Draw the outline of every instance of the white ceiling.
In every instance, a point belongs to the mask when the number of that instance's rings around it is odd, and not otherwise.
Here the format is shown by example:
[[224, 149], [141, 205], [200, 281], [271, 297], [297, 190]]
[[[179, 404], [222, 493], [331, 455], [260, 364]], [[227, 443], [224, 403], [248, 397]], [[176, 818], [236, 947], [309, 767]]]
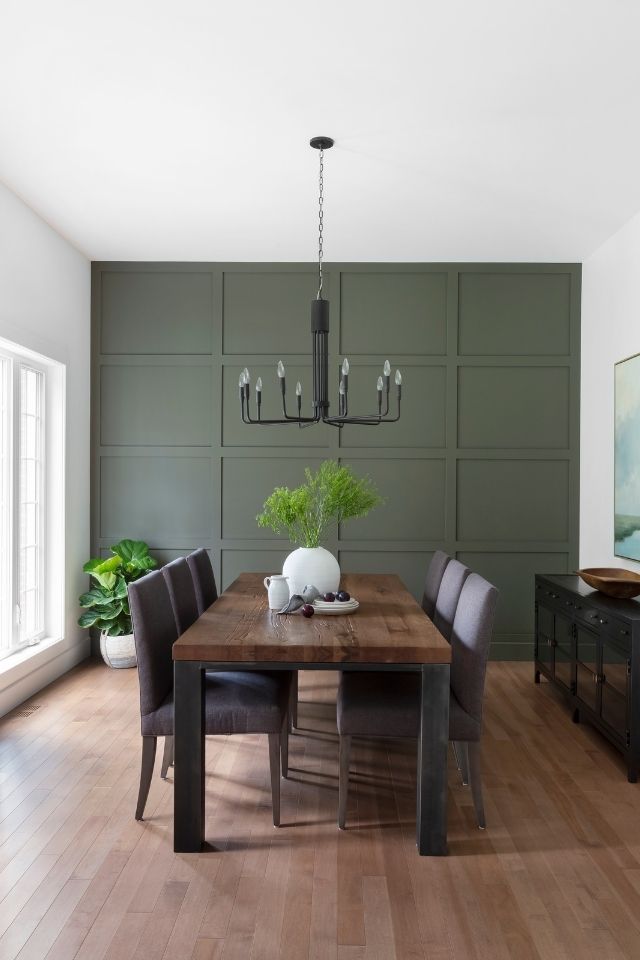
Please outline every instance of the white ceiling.
[[337, 140], [325, 163], [325, 256], [327, 260], [582, 260], [640, 209], [640, 5], [634, 0], [386, 0], [332, 0], [311, 4], [302, 0], [113, 0], [99, 4], [84, 0], [0, 0], [0, 179], [92, 259], [228, 260], [310, 260], [316, 256], [317, 153], [307, 145], [311, 135], [326, 134]]

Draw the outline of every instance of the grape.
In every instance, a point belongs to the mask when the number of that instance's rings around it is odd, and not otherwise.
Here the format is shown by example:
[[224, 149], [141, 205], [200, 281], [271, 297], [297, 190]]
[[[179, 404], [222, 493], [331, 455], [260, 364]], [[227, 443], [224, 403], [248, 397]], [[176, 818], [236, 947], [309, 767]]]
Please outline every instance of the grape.
[[348, 592], [344, 591], [339, 591], [336, 598], [340, 602], [345, 602], [350, 600], [350, 595]]
[[304, 617], [309, 618], [314, 615], [314, 609], [313, 605], [309, 604], [304, 604], [301, 609], [301, 611]]
[[327, 602], [334, 602], [336, 598], [335, 594], [331, 592], [328, 592], [323, 595], [323, 600]]

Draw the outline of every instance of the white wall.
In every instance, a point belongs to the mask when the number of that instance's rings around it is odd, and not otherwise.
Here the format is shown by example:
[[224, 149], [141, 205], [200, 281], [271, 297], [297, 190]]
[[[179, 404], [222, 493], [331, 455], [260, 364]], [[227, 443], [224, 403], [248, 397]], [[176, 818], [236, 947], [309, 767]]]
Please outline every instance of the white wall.
[[90, 490], [89, 485], [90, 443], [90, 262], [5, 187], [0, 183], [0, 336], [66, 364], [67, 397], [66, 430], [65, 550], [59, 561], [65, 565], [65, 597], [64, 636], [61, 642], [41, 651], [36, 648], [30, 659], [13, 667], [6, 659], [0, 679], [0, 715], [43, 687], [87, 655], [90, 648], [86, 634], [77, 627], [77, 597], [86, 586], [81, 564], [89, 557]]
[[581, 399], [581, 465], [580, 566], [623, 566], [640, 572], [640, 564], [613, 556], [614, 474], [614, 363], [640, 351], [640, 213], [630, 221], [595, 252], [583, 265]]

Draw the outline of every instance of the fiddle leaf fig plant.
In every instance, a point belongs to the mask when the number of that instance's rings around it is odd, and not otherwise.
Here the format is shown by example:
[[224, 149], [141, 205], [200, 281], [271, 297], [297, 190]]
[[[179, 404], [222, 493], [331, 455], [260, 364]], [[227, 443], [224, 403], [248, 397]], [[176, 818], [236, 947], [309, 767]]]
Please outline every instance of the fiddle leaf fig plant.
[[132, 627], [126, 586], [157, 566], [157, 562], [149, 553], [148, 545], [142, 541], [123, 539], [117, 544], [111, 547], [112, 556], [105, 558], [92, 558], [84, 564], [83, 571], [89, 574], [94, 583], [89, 591], [81, 595], [78, 602], [85, 611], [78, 620], [78, 624], [84, 628], [95, 627], [102, 632], [114, 637], [131, 634]]

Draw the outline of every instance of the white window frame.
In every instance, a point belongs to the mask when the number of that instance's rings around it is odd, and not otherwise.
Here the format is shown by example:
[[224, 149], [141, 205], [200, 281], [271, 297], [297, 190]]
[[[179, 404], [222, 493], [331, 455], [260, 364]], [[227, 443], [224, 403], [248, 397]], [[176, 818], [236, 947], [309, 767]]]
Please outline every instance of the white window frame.
[[[64, 476], [65, 368], [63, 364], [0, 338], [0, 358], [10, 365], [9, 407], [7, 414], [10, 454], [9, 487], [10, 506], [8, 516], [10, 543], [4, 554], [9, 558], [8, 571], [3, 568], [4, 558], [0, 558], [0, 612], [6, 626], [9, 617], [9, 647], [0, 648], [0, 663], [5, 663], [12, 655], [45, 641], [61, 639], [63, 632], [64, 587]], [[39, 616], [37, 633], [23, 638], [19, 618], [20, 555], [20, 477], [21, 371], [31, 369], [41, 375], [40, 437], [41, 451], [38, 484], [38, 513], [39, 529], [38, 546]], [[4, 601], [8, 595], [10, 609], [8, 613]]]

